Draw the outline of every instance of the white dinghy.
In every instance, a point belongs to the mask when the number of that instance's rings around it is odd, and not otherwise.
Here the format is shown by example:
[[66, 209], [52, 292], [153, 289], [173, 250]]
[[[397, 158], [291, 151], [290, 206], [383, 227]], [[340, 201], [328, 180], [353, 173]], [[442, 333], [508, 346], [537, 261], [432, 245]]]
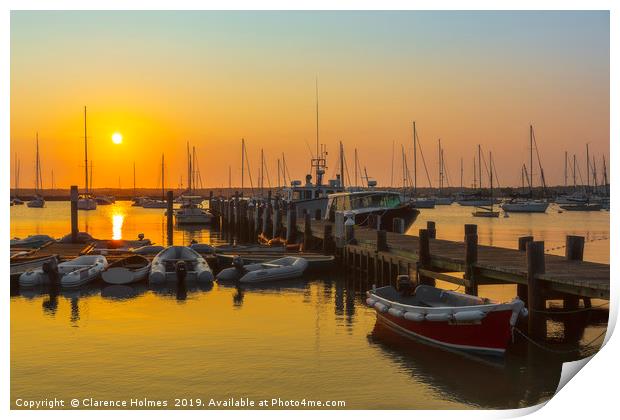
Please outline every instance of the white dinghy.
[[294, 279], [302, 276], [308, 266], [308, 261], [303, 258], [299, 257], [288, 256], [267, 262], [245, 265], [240, 264], [238, 260], [234, 260], [234, 266], [224, 270], [218, 274], [218, 280], [225, 281], [234, 281], [238, 280], [241, 283], [252, 283]]
[[150, 269], [150, 263], [148, 259], [140, 255], [133, 255], [126, 258], [116, 261], [108, 266], [108, 269], [102, 273], [102, 277], [105, 282], [109, 284], [123, 285], [138, 282], [145, 279], [149, 273]]
[[191, 248], [183, 246], [170, 246], [157, 254], [151, 264], [151, 270], [149, 276], [149, 283], [154, 284], [162, 284], [168, 280], [172, 280], [176, 281], [181, 279], [196, 280], [200, 282], [212, 282], [214, 277], [209, 265], [203, 257]]
[[106, 268], [108, 264], [106, 258], [101, 255], [84, 255], [58, 265], [58, 271], [61, 276], [60, 282], [62, 287], [78, 287], [86, 284], [97, 278]]

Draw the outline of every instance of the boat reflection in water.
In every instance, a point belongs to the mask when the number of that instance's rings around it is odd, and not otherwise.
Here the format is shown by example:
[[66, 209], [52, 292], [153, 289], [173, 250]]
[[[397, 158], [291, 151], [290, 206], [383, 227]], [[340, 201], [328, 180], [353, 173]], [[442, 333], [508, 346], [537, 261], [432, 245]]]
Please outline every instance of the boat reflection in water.
[[562, 362], [547, 359], [534, 362], [515, 355], [504, 358], [480, 356], [449, 349], [401, 336], [378, 320], [373, 330], [368, 336], [369, 343], [377, 347], [417, 381], [425, 382], [447, 399], [481, 407], [499, 409], [520, 408], [535, 405], [551, 398], [555, 392], [560, 378]]

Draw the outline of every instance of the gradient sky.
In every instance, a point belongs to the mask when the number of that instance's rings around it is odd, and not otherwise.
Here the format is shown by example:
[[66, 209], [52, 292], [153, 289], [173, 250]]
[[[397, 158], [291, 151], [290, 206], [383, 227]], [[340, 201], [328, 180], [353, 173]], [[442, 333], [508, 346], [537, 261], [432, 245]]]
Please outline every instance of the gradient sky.
[[[132, 187], [132, 164], [136, 160], [138, 186], [158, 186], [161, 154], [165, 153], [167, 185], [176, 188], [182, 175], [185, 182], [185, 141], [196, 146], [204, 186], [228, 186], [228, 165], [232, 166], [233, 184], [240, 185], [240, 138], [246, 139], [255, 184], [261, 146], [265, 150], [272, 186], [276, 183], [276, 158], [284, 152], [292, 178], [303, 179], [309, 168], [310, 153], [306, 142], [315, 148], [315, 76], [319, 79], [320, 137], [330, 151], [328, 176], [335, 175], [338, 140], [343, 141], [353, 178], [353, 149], [357, 146], [360, 162], [382, 186], [390, 182], [393, 141], [396, 145], [395, 184], [401, 182], [400, 143], [406, 146], [412, 167], [411, 122], [415, 119], [433, 184], [437, 185], [437, 139], [441, 137], [452, 185], [459, 185], [459, 159], [464, 157], [466, 186], [472, 183], [472, 162], [478, 143], [493, 154], [501, 186], [521, 183], [520, 167], [528, 158], [529, 124], [533, 122], [548, 184], [564, 184], [564, 152], [576, 153], [584, 179], [586, 141], [600, 168], [602, 156], [609, 157], [609, 12], [190, 12], [15, 12], [11, 12], [11, 161], [16, 152], [21, 162], [20, 188], [34, 186], [34, 133], [39, 132], [44, 187], [50, 187], [52, 169], [57, 188], [83, 182], [83, 105], [88, 105], [89, 157], [94, 161], [94, 187], [115, 186]], [[125, 143], [113, 146], [110, 136], [115, 132], [123, 133]], [[428, 185], [419, 161], [419, 186]]]

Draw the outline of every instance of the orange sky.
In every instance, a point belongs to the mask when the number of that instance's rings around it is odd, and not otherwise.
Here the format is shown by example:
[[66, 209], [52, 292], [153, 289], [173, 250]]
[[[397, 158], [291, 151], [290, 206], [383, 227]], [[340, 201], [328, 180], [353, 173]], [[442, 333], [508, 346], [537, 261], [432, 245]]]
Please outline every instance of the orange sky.
[[[20, 187], [34, 186], [34, 137], [38, 130], [45, 188], [51, 187], [51, 170], [58, 188], [83, 183], [83, 105], [88, 106], [89, 158], [94, 162], [94, 187], [115, 186], [132, 187], [132, 164], [136, 161], [138, 186], [158, 186], [161, 156], [165, 153], [167, 187], [178, 187], [181, 175], [186, 184], [185, 142], [190, 141], [197, 149], [203, 186], [228, 186], [228, 165], [232, 166], [233, 184], [240, 185], [240, 138], [246, 138], [255, 184], [261, 146], [265, 150], [272, 185], [277, 184], [276, 158], [284, 152], [292, 178], [304, 179], [315, 140], [315, 76], [319, 78], [320, 138], [330, 152], [329, 178], [336, 172], [337, 141], [343, 141], [353, 179], [353, 149], [358, 148], [360, 163], [380, 185], [390, 184], [393, 141], [396, 145], [394, 184], [401, 184], [400, 144], [405, 144], [412, 168], [411, 121], [415, 119], [433, 184], [437, 185], [437, 139], [441, 137], [452, 185], [459, 186], [459, 158], [464, 157], [466, 186], [472, 183], [472, 162], [478, 143], [493, 154], [501, 186], [520, 184], [520, 166], [528, 160], [529, 123], [534, 125], [548, 184], [564, 184], [564, 151], [576, 154], [585, 181], [585, 145], [587, 141], [599, 168], [609, 156], [609, 14], [596, 12], [311, 12], [12, 12], [11, 26], [11, 152], [21, 160]], [[125, 142], [115, 146], [110, 139], [114, 132], [121, 132]], [[428, 185], [419, 161], [418, 185]]]

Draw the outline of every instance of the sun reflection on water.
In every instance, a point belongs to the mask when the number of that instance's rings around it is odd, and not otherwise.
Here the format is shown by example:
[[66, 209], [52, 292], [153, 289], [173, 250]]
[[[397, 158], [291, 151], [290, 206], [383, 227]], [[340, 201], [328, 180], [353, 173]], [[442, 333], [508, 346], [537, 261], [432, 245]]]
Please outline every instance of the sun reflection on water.
[[112, 239], [117, 240], [123, 239], [122, 238], [122, 228], [125, 216], [124, 214], [113, 214], [112, 217]]

